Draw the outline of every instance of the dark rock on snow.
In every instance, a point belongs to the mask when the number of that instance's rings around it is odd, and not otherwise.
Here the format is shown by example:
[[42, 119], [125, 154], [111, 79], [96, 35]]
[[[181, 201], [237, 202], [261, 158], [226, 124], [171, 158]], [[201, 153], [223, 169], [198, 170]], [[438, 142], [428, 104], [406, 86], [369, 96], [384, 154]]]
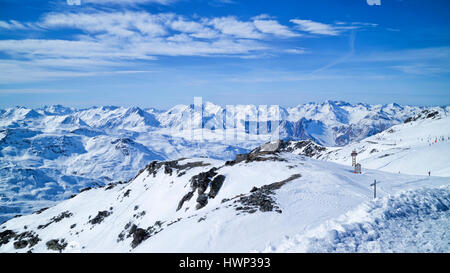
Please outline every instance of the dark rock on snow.
[[92, 219], [88, 222], [94, 225], [103, 222], [104, 219], [112, 214], [112, 212], [108, 211], [99, 211], [97, 215]]
[[60, 240], [58, 239], [54, 239], [47, 242], [46, 241], [46, 245], [49, 250], [53, 250], [58, 251], [60, 252], [66, 248], [67, 244], [67, 243], [64, 238]]
[[65, 218], [70, 218], [73, 214], [71, 212], [67, 211], [60, 213], [59, 215], [52, 218], [50, 220], [47, 224], [41, 225], [40, 225], [36, 228], [41, 229], [43, 229], [47, 227], [53, 223], [56, 223], [61, 221]]
[[4, 244], [10, 243], [8, 242], [17, 235], [16, 234], [14, 231], [10, 230], [6, 230], [2, 232], [0, 232], [0, 246]]

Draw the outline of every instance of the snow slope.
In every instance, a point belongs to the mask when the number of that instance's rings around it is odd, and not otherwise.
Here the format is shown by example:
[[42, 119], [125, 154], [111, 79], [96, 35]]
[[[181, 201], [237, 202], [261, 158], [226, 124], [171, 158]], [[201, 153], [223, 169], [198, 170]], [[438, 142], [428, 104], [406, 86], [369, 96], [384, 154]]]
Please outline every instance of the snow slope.
[[367, 202], [361, 205], [356, 209], [347, 213], [336, 219], [326, 222], [318, 227], [307, 232], [293, 237], [284, 239], [282, 243], [265, 248], [265, 252], [346, 252], [350, 253], [361, 252], [395, 252], [424, 253], [428, 252], [439, 253], [448, 253], [450, 249], [449, 245], [450, 239], [450, 189], [448, 185], [438, 188], [413, 190], [402, 192], [393, 196], [388, 196], [373, 202]]
[[[433, 220], [441, 226], [435, 233], [424, 236], [420, 243], [426, 240], [436, 245], [418, 250], [449, 252], [449, 244], [443, 244], [438, 240], [447, 240], [447, 232], [441, 228], [448, 222], [449, 187], [450, 179], [445, 177], [416, 176], [390, 173], [374, 170], [367, 170], [361, 175], [353, 174], [351, 167], [323, 161], [287, 152], [270, 152], [270, 144], [263, 149], [258, 149], [249, 154], [237, 156], [235, 160], [227, 162], [203, 158], [185, 159], [168, 162], [152, 162], [129, 183], [111, 185], [89, 190], [44, 211], [12, 219], [0, 226], [0, 252], [195, 252], [240, 252], [289, 250], [302, 251], [306, 248], [296, 248], [295, 242], [287, 247], [286, 239], [306, 235], [313, 230], [323, 229], [327, 235], [335, 227], [325, 224], [350, 211], [351, 220], [371, 222], [370, 217], [375, 216], [373, 224], [386, 226], [397, 225], [391, 219], [412, 217], [416, 212], [427, 221], [423, 225], [416, 221], [419, 230], [433, 229], [428, 220]], [[347, 236], [344, 231], [339, 231], [328, 248], [329, 241], [309, 244], [306, 251], [346, 251], [351, 250], [353, 240], [361, 246], [357, 251], [408, 251], [410, 244], [389, 247], [387, 242], [380, 248], [362, 247], [368, 236], [363, 229], [358, 234], [355, 225], [349, 225], [348, 230], [356, 234]], [[372, 189], [370, 185], [375, 178], [379, 181], [378, 192], [381, 201], [372, 202]], [[403, 195], [395, 195], [410, 190]], [[405, 227], [400, 223], [398, 229]]]
[[320, 159], [346, 164], [351, 164], [351, 158], [350, 154], [354, 150], [358, 152], [357, 161], [362, 164], [363, 169], [376, 169], [390, 172], [423, 175], [427, 175], [430, 170], [432, 176], [450, 176], [450, 116], [448, 110], [438, 108], [431, 111], [426, 111], [420, 114], [410, 121], [394, 126], [387, 130], [358, 142], [346, 146], [342, 148], [328, 148], [328, 152], [321, 156]]

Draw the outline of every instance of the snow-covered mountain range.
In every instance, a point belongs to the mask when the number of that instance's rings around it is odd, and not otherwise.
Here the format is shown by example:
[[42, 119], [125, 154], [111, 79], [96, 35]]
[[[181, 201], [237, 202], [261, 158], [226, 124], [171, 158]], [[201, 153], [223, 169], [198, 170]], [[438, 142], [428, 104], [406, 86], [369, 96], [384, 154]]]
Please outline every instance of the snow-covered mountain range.
[[[448, 177], [432, 177], [391, 173], [375, 170], [366, 170], [361, 174], [353, 174], [351, 166], [318, 160], [282, 150], [289, 146], [284, 142], [273, 142], [264, 145], [247, 154], [238, 155], [234, 160], [224, 161], [205, 158], [195, 158], [161, 162], [155, 160], [139, 172], [135, 179], [127, 183], [114, 183], [85, 191], [53, 207], [40, 210], [30, 215], [13, 218], [0, 226], [0, 252], [225, 252], [317, 251], [322, 252], [389, 252], [393, 251], [448, 252], [450, 235], [448, 230], [450, 205], [450, 181]], [[377, 180], [378, 200], [372, 202], [373, 190], [370, 184]]]
[[352, 161], [351, 156], [352, 151], [357, 151], [357, 162], [362, 164], [363, 169], [374, 169], [397, 173], [401, 173], [419, 175], [430, 175], [450, 177], [450, 115], [449, 111], [441, 108], [424, 110], [416, 115], [406, 119], [404, 123], [396, 125], [384, 131], [360, 141], [352, 143], [343, 147], [324, 147], [309, 141], [307, 146], [304, 142], [291, 142], [286, 149], [294, 153], [306, 155], [314, 158], [338, 163], [350, 166]]
[[[352, 104], [340, 101], [327, 101], [323, 103], [309, 103], [290, 108], [274, 106], [237, 105], [232, 107], [232, 113], [226, 107], [222, 107], [209, 102], [204, 103], [202, 109], [202, 123], [204, 128], [215, 130], [227, 129], [231, 126], [237, 127], [241, 124], [249, 134], [259, 134], [259, 130], [267, 120], [279, 119], [281, 138], [298, 140], [311, 139], [322, 145], [331, 146], [343, 146], [351, 142], [357, 141], [373, 135], [401, 122], [425, 109], [424, 107], [408, 106], [401, 106], [395, 103], [384, 105]], [[189, 118], [195, 111], [194, 105], [177, 105], [168, 111], [160, 113], [155, 113], [156, 118], [160, 123], [162, 127], [180, 128], [190, 123]], [[236, 121], [231, 124], [226, 120], [232, 115]]]
[[[195, 105], [178, 105], [166, 111], [133, 107], [129, 108], [110, 106], [77, 109], [58, 105], [34, 109], [19, 107], [0, 110], [0, 223], [18, 214], [27, 214], [44, 207], [48, 207], [77, 193], [84, 188], [104, 185], [112, 182], [127, 181], [135, 177], [137, 172], [153, 160], [173, 160], [181, 158], [204, 157], [220, 160], [232, 160], [237, 154], [246, 153], [270, 139], [272, 134], [261, 135], [259, 128], [268, 124], [267, 120], [279, 113], [279, 119], [272, 124], [279, 125], [281, 138], [294, 140], [311, 139], [318, 144], [330, 146], [338, 146], [355, 142], [382, 131], [423, 111], [424, 107], [402, 106], [396, 104], [382, 105], [350, 104], [342, 102], [328, 101], [319, 104], [310, 103], [292, 108], [260, 107], [249, 105], [242, 105], [233, 107], [234, 123], [229, 121], [230, 114], [226, 108], [207, 102], [201, 106], [201, 116], [196, 116]], [[240, 126], [244, 128], [244, 134], [232, 139], [223, 140], [224, 130]], [[196, 122], [202, 124], [203, 129], [201, 139], [191, 138], [196, 133], [185, 128]], [[439, 111], [449, 112], [443, 108]]]

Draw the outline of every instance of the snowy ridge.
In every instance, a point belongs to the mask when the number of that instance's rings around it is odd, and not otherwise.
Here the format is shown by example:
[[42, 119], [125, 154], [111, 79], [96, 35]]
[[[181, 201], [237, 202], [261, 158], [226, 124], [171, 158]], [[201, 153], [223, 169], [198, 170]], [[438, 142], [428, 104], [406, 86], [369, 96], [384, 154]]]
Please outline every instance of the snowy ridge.
[[448, 164], [450, 152], [450, 117], [448, 109], [436, 108], [429, 110], [425, 110], [417, 115], [406, 120], [406, 122], [392, 127], [382, 132], [355, 143], [346, 146], [341, 148], [329, 148], [320, 158], [324, 160], [345, 164], [351, 164], [351, 158], [350, 154], [354, 150], [358, 152], [357, 161], [362, 164], [363, 168], [376, 169], [398, 173], [425, 175], [430, 171], [431, 175], [442, 176], [450, 176], [450, 164]]
[[75, 112], [74, 116], [78, 117], [83, 120], [86, 120], [91, 127], [102, 129], [130, 129], [134, 131], [145, 131], [152, 127], [158, 127], [159, 123], [156, 119], [154, 115], [147, 112], [137, 107], [128, 108], [112, 106], [106, 106], [102, 107], [95, 107], [88, 109]]
[[[281, 138], [299, 140], [311, 139], [322, 145], [333, 146], [342, 146], [352, 142], [360, 140], [384, 130], [396, 124], [402, 123], [406, 119], [417, 114], [425, 108], [412, 106], [401, 106], [395, 103], [383, 105], [351, 104], [339, 101], [327, 101], [323, 103], [309, 103], [290, 108], [270, 106], [264, 108], [251, 105], [237, 105], [233, 107], [233, 113], [227, 112], [227, 109], [206, 101], [202, 106], [203, 119], [200, 120], [200, 116], [194, 118], [193, 123], [202, 124], [204, 128], [219, 130], [229, 128], [230, 124], [225, 121], [234, 114], [238, 125], [245, 126], [250, 134], [258, 134], [257, 128], [261, 128], [266, 121], [276, 120], [280, 119]], [[165, 112], [154, 114], [163, 128], [183, 128], [190, 125], [189, 116], [195, 112], [194, 105], [178, 105]], [[275, 114], [279, 112], [279, 117]]]
[[335, 220], [328, 221], [319, 227], [304, 234], [287, 239], [279, 245], [268, 247], [264, 252], [347, 252], [351, 253], [360, 252], [374, 252], [378, 253], [395, 252], [402, 252], [421, 253], [425, 252], [444, 253], [449, 251], [450, 233], [448, 228], [450, 224], [450, 185], [435, 189], [423, 189], [403, 192], [392, 196], [388, 196], [373, 202], [364, 203], [355, 210], [349, 212]]
[[[355, 209], [372, 198], [372, 190], [370, 186], [374, 179], [380, 182], [378, 189], [381, 198], [393, 195], [402, 191], [426, 188], [433, 189], [449, 185], [449, 178], [402, 175], [369, 170], [361, 175], [354, 175], [350, 167], [284, 152], [270, 151], [271, 144], [261, 151], [256, 150], [251, 153], [238, 156], [233, 160], [227, 162], [204, 158], [182, 159], [174, 161], [153, 162], [140, 171], [135, 179], [127, 183], [116, 183], [84, 191], [76, 196], [55, 206], [33, 214], [12, 219], [0, 226], [0, 252], [172, 252], [242, 252], [267, 250], [269, 246], [279, 246], [286, 236], [290, 238], [316, 229], [326, 222]], [[439, 206], [439, 202], [430, 203], [444, 213], [449, 200], [439, 197], [444, 206]], [[395, 199], [391, 206], [395, 208], [409, 200], [408, 197]], [[416, 208], [406, 204], [411, 216]], [[425, 202], [422, 208], [434, 207]], [[433, 199], [431, 191], [428, 199]], [[449, 248], [437, 249], [445, 251]]]

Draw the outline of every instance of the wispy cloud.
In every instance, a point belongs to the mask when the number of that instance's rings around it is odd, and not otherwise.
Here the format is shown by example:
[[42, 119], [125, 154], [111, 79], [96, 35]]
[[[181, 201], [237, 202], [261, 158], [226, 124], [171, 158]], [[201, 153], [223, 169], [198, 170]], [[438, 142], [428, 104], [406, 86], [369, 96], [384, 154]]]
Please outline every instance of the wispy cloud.
[[291, 22], [297, 25], [300, 30], [303, 31], [314, 34], [328, 35], [335, 36], [339, 35], [340, 32], [333, 25], [316, 22], [310, 20], [292, 19]]
[[17, 30], [22, 30], [26, 29], [30, 27], [29, 25], [26, 25], [14, 20], [11, 20], [7, 21], [0, 21], [0, 29]]
[[114, 41], [105, 41], [101, 42], [92, 40], [92, 42], [86, 39], [77, 41], [63, 40], [28, 39], [27, 39], [23, 40], [0, 40], [0, 51], [20, 59], [26, 58], [32, 60], [55, 58], [86, 59], [96, 60], [107, 59], [143, 59], [152, 60], [156, 58], [147, 54], [141, 50], [137, 50], [130, 47], [121, 48], [114, 46]]
[[428, 48], [406, 49], [401, 50], [385, 51], [380, 51], [376, 52], [355, 54], [352, 58], [346, 61], [353, 63], [366, 63], [374, 67], [382, 67], [387, 72], [392, 73], [394, 71], [400, 72], [405, 74], [427, 76], [441, 75], [450, 73], [450, 47], [432, 47]]
[[356, 30], [352, 30], [352, 31], [349, 37], [349, 51], [346, 53], [341, 57], [335, 60], [334, 60], [328, 64], [319, 68], [315, 70], [311, 73], [313, 74], [324, 71], [337, 65], [343, 63], [347, 61], [354, 55], [355, 51]]
[[248, 22], [238, 20], [235, 16], [224, 17], [214, 18], [209, 20], [205, 20], [205, 24], [213, 26], [217, 30], [226, 35], [230, 35], [235, 37], [242, 38], [259, 39], [263, 38], [263, 34], [257, 30], [256, 26], [250, 21], [246, 21]]
[[78, 77], [84, 77], [101, 76], [119, 74], [132, 74], [157, 73], [157, 70], [137, 70], [130, 63], [109, 61], [103, 61], [88, 59], [79, 59], [71, 58], [69, 59], [57, 58], [55, 59], [43, 59], [30, 61], [12, 60], [3, 60], [0, 64], [0, 71], [4, 72], [0, 74], [0, 83], [22, 83], [39, 81], [45, 79], [63, 79]]
[[81, 5], [81, 0], [66, 0], [67, 4], [71, 6], [77, 5], [77, 6]]
[[306, 53], [306, 50], [302, 48], [294, 48], [292, 49], [287, 49], [283, 51], [290, 54], [302, 54]]
[[201, 38], [210, 39], [219, 37], [219, 32], [216, 30], [204, 25], [203, 23], [190, 20], [186, 19], [182, 17], [179, 17], [174, 20], [173, 20], [169, 23], [169, 27], [174, 30], [177, 31], [187, 34], [195, 38]]
[[402, 72], [406, 74], [421, 75], [431, 75], [446, 74], [450, 73], [450, 65], [442, 66], [433, 65], [421, 63], [416, 64], [412, 63], [414, 64], [410, 64], [391, 66], [391, 68]]
[[63, 33], [52, 39], [8, 39], [0, 40], [0, 52], [10, 57], [4, 60], [1, 71], [5, 71], [0, 78], [0, 82], [20, 81], [24, 74], [30, 75], [27, 80], [35, 80], [40, 78], [71, 77], [95, 75], [113, 70], [124, 71], [134, 70], [133, 63], [157, 60], [164, 56], [232, 57], [247, 59], [265, 58], [272, 57], [278, 53], [305, 54], [305, 49], [296, 45], [282, 46], [277, 42], [304, 36], [299, 31], [315, 34], [335, 36], [344, 32], [367, 26], [362, 23], [348, 23], [342, 22], [331, 25], [306, 20], [294, 19], [290, 22], [296, 26], [282, 24], [273, 16], [263, 14], [244, 20], [235, 16], [215, 17], [210, 18], [204, 17], [180, 15], [173, 13], [152, 13], [141, 11], [128, 10], [109, 12], [102, 10], [91, 9], [78, 12], [55, 12], [44, 14], [37, 22], [0, 21], [0, 27], [9, 31], [31, 31], [44, 34]]
[[113, 35], [117, 37], [125, 37], [137, 34], [152, 36], [161, 36], [167, 34], [164, 24], [174, 18], [174, 14], [159, 14], [155, 15], [144, 12], [137, 12], [127, 11], [125, 12], [118, 12], [72, 13], [51, 13], [46, 15], [41, 22], [36, 23], [41, 27], [48, 29], [67, 28], [78, 29], [90, 34], [98, 35], [103, 33], [104, 34]]
[[291, 31], [287, 26], [281, 25], [278, 21], [274, 20], [260, 19], [258, 19], [253, 22], [256, 28], [263, 33], [268, 34], [272, 34], [276, 36], [283, 37], [298, 37], [302, 35], [298, 33]]
[[70, 93], [77, 92], [76, 90], [56, 89], [0, 89], [0, 95], [6, 95], [15, 94], [13, 95], [22, 94], [49, 94], [66, 93]]
[[438, 62], [444, 62], [450, 64], [450, 47], [444, 46], [442, 47], [433, 47], [425, 48], [409, 49], [388, 51], [365, 53], [367, 54], [361, 55], [361, 54], [352, 59], [352, 61], [359, 62], [391, 62], [412, 61], [416, 62], [431, 61], [435, 63]]
[[236, 1], [234, 0], [207, 0], [209, 1], [205, 1], [211, 6], [218, 7], [229, 4], [236, 4]]
[[[59, 39], [26, 39], [18, 40], [10, 39], [0, 40], [0, 51], [10, 56], [11, 60], [21, 60], [14, 62], [9, 62], [10, 69], [2, 69], [9, 75], [14, 71], [22, 73], [28, 69], [47, 71], [48, 73], [33, 72], [35, 76], [56, 77], [63, 75], [88, 75], [107, 66], [127, 66], [130, 62], [156, 60], [160, 56], [219, 56], [226, 57], [233, 56], [241, 58], [259, 58], [268, 54], [267, 50], [275, 50], [268, 42], [278, 38], [285, 39], [299, 37], [299, 33], [280, 23], [276, 20], [267, 16], [261, 16], [247, 20], [241, 20], [233, 16], [209, 18], [189, 17], [179, 15], [172, 13], [162, 13], [156, 14], [127, 10], [119, 12], [94, 11], [77, 12], [56, 12], [43, 15], [39, 21], [23, 23], [15, 21], [0, 21], [0, 28], [11, 30], [35, 31], [52, 33], [53, 31], [71, 33]], [[67, 67], [60, 66], [63, 62]], [[2, 77], [4, 81], [9, 77]], [[281, 52], [285, 49], [277, 49]]]
[[19, 40], [0, 40], [0, 50], [16, 57], [38, 57], [55, 58], [59, 56], [64, 58], [81, 57], [138, 59], [150, 60], [159, 55], [178, 56], [200, 56], [220, 54], [248, 54], [269, 48], [263, 42], [271, 37], [286, 38], [297, 37], [301, 35], [272, 19], [257, 19], [246, 21], [239, 20], [234, 16], [211, 18], [199, 18], [195, 20], [171, 13], [152, 14], [145, 12], [126, 11], [122, 12], [104, 12], [100, 11], [88, 13], [51, 13], [46, 15], [38, 22], [25, 25], [14, 21], [6, 22], [0, 22], [0, 27], [25, 29], [29, 27], [39, 28], [48, 31], [66, 29], [75, 29], [83, 33], [66, 40], [31, 39]]
[[381, 0], [366, 0], [368, 5], [381, 5]]
[[337, 36], [347, 31], [352, 31], [352, 30], [368, 28], [377, 27], [378, 25], [373, 23], [359, 22], [345, 22], [339, 21], [332, 24], [328, 24], [314, 21], [310, 20], [297, 19], [293, 19], [289, 21], [295, 24], [297, 29], [310, 34], [314, 34], [328, 36]]
[[173, 3], [177, 1], [178, 0], [66, 0], [67, 4], [70, 5], [92, 4], [96, 4], [105, 5], [105, 4], [112, 5], [132, 5], [148, 3], [154, 3], [164, 5], [168, 5]]

